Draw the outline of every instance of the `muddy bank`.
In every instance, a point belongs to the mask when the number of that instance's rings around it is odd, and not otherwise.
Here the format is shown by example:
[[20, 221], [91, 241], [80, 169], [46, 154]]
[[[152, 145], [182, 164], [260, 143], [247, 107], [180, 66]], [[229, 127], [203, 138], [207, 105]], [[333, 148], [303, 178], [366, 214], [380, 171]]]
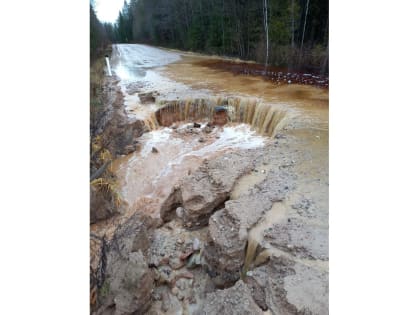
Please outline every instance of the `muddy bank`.
[[[106, 221], [124, 212], [126, 205], [121, 199], [118, 192], [118, 183], [116, 178], [110, 170], [113, 161], [119, 154], [126, 154], [134, 151], [134, 140], [142, 135], [144, 131], [144, 123], [138, 120], [130, 119], [127, 114], [123, 105], [123, 95], [118, 85], [119, 79], [113, 75], [112, 77], [104, 77], [100, 99], [102, 107], [92, 124], [91, 157], [90, 213], [90, 223], [93, 224]], [[93, 229], [90, 238], [91, 254], [90, 275], [91, 303], [93, 307], [97, 306], [100, 293], [98, 288], [104, 288], [105, 274], [107, 270], [107, 256], [111, 245], [104, 235], [95, 233]], [[138, 263], [141, 257], [132, 257]]]
[[145, 125], [143, 121], [129, 117], [124, 106], [124, 96], [118, 84], [120, 80], [115, 76], [110, 77], [106, 77], [103, 86], [103, 95], [102, 97], [103, 109], [99, 115], [94, 125], [95, 129], [93, 133], [93, 137], [100, 136], [103, 140], [103, 147], [107, 148], [113, 156], [120, 154], [127, 154], [127, 147], [134, 144], [134, 140], [143, 134]]

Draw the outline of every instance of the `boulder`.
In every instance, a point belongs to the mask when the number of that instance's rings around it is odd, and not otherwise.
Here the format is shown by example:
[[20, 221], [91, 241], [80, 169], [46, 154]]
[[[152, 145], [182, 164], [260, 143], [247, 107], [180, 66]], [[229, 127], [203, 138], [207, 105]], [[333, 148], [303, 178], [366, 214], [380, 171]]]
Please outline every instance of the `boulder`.
[[129, 218], [126, 222], [117, 228], [112, 239], [109, 243], [106, 258], [106, 265], [105, 280], [99, 291], [99, 301], [100, 307], [97, 314], [131, 314], [135, 312], [142, 314], [149, 308], [151, 301], [151, 296], [154, 285], [153, 273], [148, 266], [146, 257], [149, 251], [150, 239], [153, 233], [156, 222], [148, 216], [136, 214]]
[[256, 224], [263, 214], [271, 208], [272, 204], [270, 200], [259, 194], [253, 194], [244, 196], [237, 200], [230, 200], [225, 203], [225, 208], [213, 214], [209, 221], [209, 232], [208, 243], [204, 250], [204, 256], [210, 268], [215, 274], [216, 281], [218, 282], [218, 286], [225, 286], [238, 279], [240, 275], [240, 269], [244, 263], [249, 229]]
[[329, 280], [328, 271], [323, 268], [318, 266], [315, 262], [309, 262], [303, 263], [287, 255], [272, 256], [268, 264], [259, 267], [252, 271], [252, 275], [246, 281], [254, 293], [254, 298], [261, 308], [267, 307], [272, 314], [328, 314], [329, 310], [328, 303], [329, 286], [328, 283]]
[[233, 186], [238, 178], [247, 173], [254, 167], [252, 150], [237, 152], [231, 152], [210, 161], [206, 161], [200, 168], [188, 176], [177, 186], [173, 190], [160, 209], [161, 217], [164, 221], [168, 221], [174, 216], [172, 213], [178, 206], [182, 205], [184, 209], [183, 214], [183, 219], [185, 223], [192, 222], [194, 226], [207, 225], [208, 219], [212, 212], [219, 207], [228, 199]]
[[153, 92], [148, 92], [150, 93], [146, 93], [138, 94], [140, 100], [142, 104], [148, 104], [155, 103], [156, 99]]
[[265, 180], [234, 200], [230, 200], [225, 203], [225, 208], [213, 214], [209, 221], [209, 226], [208, 243], [204, 250], [204, 256], [210, 268], [214, 274], [219, 286], [225, 286], [238, 279], [240, 275], [241, 268], [244, 263], [249, 230], [259, 222], [266, 212], [272, 208], [273, 203], [284, 199], [286, 194], [289, 190], [292, 182], [290, 178], [285, 179], [288, 175], [282, 170], [270, 171]]
[[107, 196], [100, 190], [96, 187], [91, 185], [90, 188], [90, 224], [97, 222], [101, 220], [107, 219], [118, 213], [119, 213], [118, 209], [109, 197]]
[[141, 251], [130, 253], [127, 260], [121, 261], [117, 269], [110, 282], [110, 295], [114, 297], [113, 300], [115, 304], [115, 314], [131, 314], [135, 312], [142, 314], [150, 307], [151, 301], [151, 296], [154, 284], [154, 280]]
[[328, 226], [319, 225], [319, 224], [314, 225], [307, 221], [298, 217], [294, 218], [290, 218], [274, 225], [270, 230], [265, 232], [264, 242], [275, 248], [294, 255], [296, 257], [308, 259], [316, 259], [324, 261], [327, 261], [329, 256], [328, 230]]

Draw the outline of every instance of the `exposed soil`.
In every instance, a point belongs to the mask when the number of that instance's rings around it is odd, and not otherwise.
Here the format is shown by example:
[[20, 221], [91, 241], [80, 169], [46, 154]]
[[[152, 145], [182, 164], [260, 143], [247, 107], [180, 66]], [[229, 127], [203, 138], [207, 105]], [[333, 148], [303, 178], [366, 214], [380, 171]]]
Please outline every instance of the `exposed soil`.
[[[118, 212], [91, 224], [91, 309], [93, 314], [328, 314], [328, 96], [324, 90], [311, 86], [279, 86], [279, 94], [270, 89], [260, 105], [254, 92], [255, 86], [241, 84], [241, 79], [226, 85], [226, 79], [226, 63], [205, 61], [205, 57], [183, 56], [142, 45], [119, 45], [114, 48], [112, 63], [121, 81], [109, 81], [109, 99], [126, 123], [119, 124], [120, 132], [101, 132], [102, 136], [112, 142], [117, 149], [110, 169], [119, 183], [119, 193], [123, 202]], [[115, 114], [108, 114], [109, 119], [105, 119], [102, 130], [113, 130]], [[248, 73], [258, 87], [267, 87], [263, 79]], [[142, 125], [140, 135], [132, 133], [136, 124]], [[197, 82], [189, 84], [186, 69], [190, 70], [190, 77]], [[199, 73], [209, 75], [199, 82]], [[225, 84], [225, 92], [218, 88], [218, 84]], [[233, 71], [249, 71], [240, 67]], [[160, 84], [157, 77], [166, 77]]]

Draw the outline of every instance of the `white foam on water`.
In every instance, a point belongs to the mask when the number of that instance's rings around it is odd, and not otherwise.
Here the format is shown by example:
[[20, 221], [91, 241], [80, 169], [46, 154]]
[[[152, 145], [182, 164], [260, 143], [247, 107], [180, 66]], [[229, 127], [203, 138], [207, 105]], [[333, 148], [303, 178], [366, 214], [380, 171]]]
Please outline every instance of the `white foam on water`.
[[159, 144], [163, 145], [167, 142], [170, 137], [172, 133], [172, 129], [168, 128], [162, 128], [164, 129], [150, 131], [143, 136], [146, 140], [142, 148], [141, 152], [141, 156], [144, 158], [148, 156], [151, 152], [153, 147], [155, 147]]
[[[243, 124], [235, 126], [224, 127], [222, 131], [218, 134], [219, 138], [209, 145], [205, 145], [199, 149], [195, 149], [184, 140], [180, 140], [180, 144], [179, 146], [180, 150], [177, 155], [174, 156], [161, 171], [157, 177], [155, 178], [153, 182], [157, 182], [161, 178], [169, 175], [173, 168], [174, 167], [181, 164], [187, 157], [199, 157], [203, 159], [216, 152], [225, 151], [229, 149], [250, 149], [260, 147], [264, 145], [265, 139], [261, 136], [257, 135], [255, 131], [251, 130], [250, 126]], [[198, 139], [195, 139], [194, 144], [198, 144]], [[180, 129], [184, 128], [187, 125], [181, 125]], [[171, 139], [173, 142], [175, 139]], [[158, 132], [162, 130], [157, 130]]]

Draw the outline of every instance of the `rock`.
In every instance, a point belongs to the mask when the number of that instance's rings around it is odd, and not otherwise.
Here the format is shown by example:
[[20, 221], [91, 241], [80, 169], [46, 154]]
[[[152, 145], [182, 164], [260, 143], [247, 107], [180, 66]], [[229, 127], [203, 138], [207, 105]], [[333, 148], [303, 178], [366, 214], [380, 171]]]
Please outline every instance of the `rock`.
[[190, 272], [186, 271], [178, 275], [178, 279], [179, 278], [194, 279], [194, 275]]
[[182, 245], [184, 242], [185, 241], [181, 239], [177, 239], [176, 243], [179, 245]]
[[243, 281], [239, 280], [233, 287], [223, 290], [217, 290], [216, 292], [207, 294], [206, 298], [202, 303], [202, 307], [199, 311], [192, 313], [196, 315], [204, 314], [209, 315], [263, 315], [262, 311], [254, 301], [251, 294], [251, 291]]
[[[248, 230], [259, 220], [263, 213], [271, 208], [272, 204], [269, 199], [256, 195], [246, 195], [236, 200], [230, 200], [225, 203], [225, 208], [213, 214], [209, 223], [209, 232], [208, 243], [204, 249], [203, 254], [210, 268], [216, 271], [220, 277], [218, 286], [226, 286], [239, 279], [240, 271], [245, 259], [245, 251], [248, 238]], [[226, 283], [220, 282], [225, 279]]]
[[150, 305], [151, 299], [151, 295], [154, 285], [154, 276], [149, 268], [143, 253], [147, 253], [150, 241], [150, 237], [153, 232], [155, 225], [155, 221], [149, 217], [144, 215], [136, 214], [127, 219], [122, 225], [118, 227], [109, 243], [106, 255], [105, 281], [101, 288], [100, 305], [102, 310], [106, 315], [107, 310], [115, 308], [115, 314], [121, 314], [137, 312], [141, 313], [146, 311]]
[[114, 296], [113, 300], [115, 304], [115, 314], [125, 314], [137, 312], [142, 313], [146, 311], [150, 305], [151, 301], [151, 295], [154, 283], [153, 281], [153, 277], [144, 259], [143, 255], [140, 250], [139, 252], [134, 252], [129, 254], [128, 260], [121, 261], [116, 272], [110, 280], [110, 295]]
[[[253, 287], [259, 296], [254, 296], [258, 302], [260, 307], [267, 306], [273, 314], [328, 314], [328, 286], [328, 271], [324, 270], [315, 264], [303, 264], [297, 261], [292, 257], [280, 255], [277, 257], [273, 256], [268, 263], [255, 269], [252, 276], [247, 283], [250, 288]], [[265, 297], [263, 301], [261, 297]]]
[[157, 270], [157, 275], [156, 279], [159, 284], [167, 284], [171, 282], [171, 278], [172, 270], [170, 266], [165, 265], [163, 266], [159, 266]]
[[90, 223], [94, 223], [102, 220], [107, 219], [119, 213], [119, 210], [107, 194], [102, 191], [94, 186], [90, 185]]
[[227, 108], [223, 106], [216, 106], [215, 109], [215, 111], [213, 115], [212, 125], [217, 125], [222, 126], [228, 122], [229, 118]]
[[164, 257], [164, 259], [163, 257], [159, 263], [159, 266], [166, 265], [168, 265], [170, 260], [169, 261], [169, 257]]
[[176, 210], [176, 213], [177, 217], [182, 219], [183, 217], [184, 209], [182, 207], [178, 207]]
[[169, 295], [165, 290], [164, 294], [163, 292], [161, 296], [162, 298], [162, 304], [161, 308], [163, 312], [167, 312], [170, 308], [170, 300]]
[[182, 261], [178, 259], [170, 260], [170, 267], [174, 270], [178, 270], [185, 266], [186, 262], [187, 261]]
[[159, 151], [155, 148], [157, 147], [152, 147], [152, 153], [158, 153]]
[[177, 286], [175, 286], [171, 289], [171, 293], [174, 295], [177, 295], [179, 292], [179, 290]]
[[194, 251], [198, 251], [200, 248], [200, 241], [196, 238], [194, 238], [193, 243], [193, 249]]
[[202, 137], [200, 137], [198, 141], [201, 143], [205, 142], [205, 139]]
[[105, 279], [106, 257], [106, 248], [107, 250], [105, 239], [99, 237], [95, 235], [90, 235], [90, 279], [91, 301], [91, 305], [93, 308], [96, 307], [98, 289], [103, 286]]
[[184, 222], [193, 222], [206, 225], [209, 217], [213, 211], [225, 201], [229, 196], [234, 184], [238, 178], [251, 170], [253, 166], [252, 151], [231, 152], [209, 161], [205, 163], [197, 170], [183, 179], [178, 188], [174, 188], [169, 196], [162, 206], [160, 211], [161, 217], [165, 222], [172, 218], [171, 212], [182, 204], [184, 209], [184, 214], [183, 218]]
[[103, 140], [103, 143], [107, 143], [107, 148], [113, 156], [123, 153], [125, 146], [133, 144], [133, 140], [141, 136], [145, 131], [145, 125], [143, 121], [130, 118], [125, 111], [124, 106], [124, 97], [118, 85], [118, 80], [110, 80], [105, 80], [104, 94], [102, 99], [105, 100], [104, 107], [103, 105], [104, 111], [98, 115], [95, 123], [93, 124], [96, 128], [94, 132], [94, 136], [100, 135]]
[[191, 256], [194, 252], [193, 250], [191, 250], [187, 251], [186, 253], [184, 253], [180, 256], [180, 260], [185, 260]]
[[277, 224], [275, 224], [271, 230], [267, 232], [264, 238], [270, 245], [270, 246], [290, 253], [299, 258], [324, 260], [328, 260], [329, 253], [328, 230], [328, 226], [312, 225], [301, 218], [289, 218], [289, 219]]
[[139, 94], [139, 97], [142, 104], [146, 104], [155, 103], [156, 100], [154, 96], [153, 97], [153, 92], [151, 92], [147, 93]]
[[[238, 199], [225, 202], [225, 208], [214, 213], [209, 220], [209, 228], [208, 241], [203, 251], [203, 255], [211, 270], [215, 271], [218, 275], [219, 285], [223, 279], [227, 282], [223, 286], [230, 285], [239, 278], [241, 266], [243, 265], [245, 258], [245, 251], [248, 239], [249, 230], [259, 221], [264, 214], [272, 208], [273, 202], [284, 199], [289, 189], [286, 183], [292, 184], [293, 183], [285, 172], [279, 170], [268, 173], [266, 178], [256, 188], [251, 190], [246, 194], [241, 195]], [[276, 190], [271, 188], [276, 186]]]
[[249, 274], [251, 272], [247, 272], [247, 277], [245, 277], [244, 281], [247, 285], [251, 292], [253, 298], [255, 302], [263, 311], [267, 311], [268, 307], [266, 301], [266, 296], [263, 288], [260, 287], [257, 282], [253, 277], [252, 279], [252, 274], [253, 273]]
[[207, 124], [204, 128], [204, 132], [207, 133], [211, 133], [213, 129], [213, 128], [208, 125]]
[[196, 267], [201, 265], [201, 257], [200, 253], [196, 253], [196, 254], [191, 255], [188, 260], [188, 262], [186, 266], [188, 269], [192, 269]]

